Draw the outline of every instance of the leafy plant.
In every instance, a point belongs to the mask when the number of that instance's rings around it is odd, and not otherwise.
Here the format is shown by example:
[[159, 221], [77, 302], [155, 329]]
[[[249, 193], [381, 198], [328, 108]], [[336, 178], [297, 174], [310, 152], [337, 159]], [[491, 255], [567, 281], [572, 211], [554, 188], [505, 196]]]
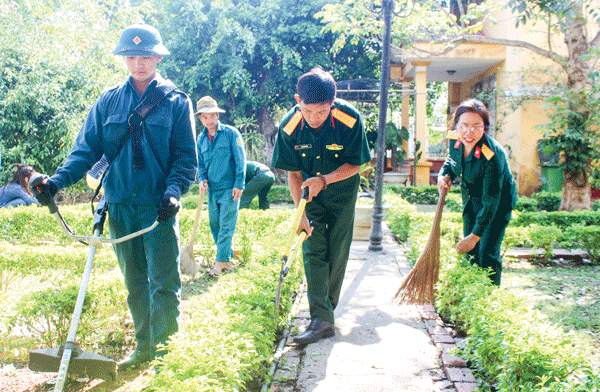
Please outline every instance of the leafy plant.
[[544, 260], [551, 260], [553, 256], [553, 252], [554, 244], [560, 240], [562, 232], [558, 227], [552, 226], [548, 226], [532, 225], [529, 232], [531, 241], [534, 248], [542, 248], [544, 251]]
[[577, 225], [567, 228], [564, 234], [564, 242], [570, 249], [578, 248], [582, 248], [586, 250], [591, 260], [596, 262], [600, 261], [600, 226], [588, 226]]

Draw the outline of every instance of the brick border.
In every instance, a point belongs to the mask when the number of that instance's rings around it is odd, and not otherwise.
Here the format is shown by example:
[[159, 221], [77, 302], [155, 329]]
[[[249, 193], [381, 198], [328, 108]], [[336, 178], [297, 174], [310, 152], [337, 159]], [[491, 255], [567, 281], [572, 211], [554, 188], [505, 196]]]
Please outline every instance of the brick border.
[[427, 331], [432, 341], [441, 353], [441, 357], [442, 367], [449, 381], [453, 383], [457, 392], [470, 392], [478, 390], [477, 382], [467, 365], [466, 361], [449, 352], [449, 351], [457, 346], [455, 340], [446, 327], [440, 316], [431, 304], [426, 304], [417, 306], [418, 311], [426, 325]]

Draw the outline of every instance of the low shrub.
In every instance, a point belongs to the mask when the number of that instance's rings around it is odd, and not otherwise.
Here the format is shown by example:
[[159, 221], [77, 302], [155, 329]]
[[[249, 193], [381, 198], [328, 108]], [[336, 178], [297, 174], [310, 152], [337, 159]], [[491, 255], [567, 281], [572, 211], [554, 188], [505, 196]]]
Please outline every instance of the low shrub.
[[[439, 197], [439, 192], [437, 186], [433, 185], [421, 186], [409, 186], [387, 185], [383, 188], [387, 191], [395, 193], [400, 195], [402, 198], [410, 203], [417, 204], [437, 204]], [[449, 194], [460, 194], [460, 186], [451, 186]]]
[[568, 249], [578, 249], [578, 248], [586, 250], [591, 260], [595, 262], [600, 262], [600, 226], [588, 226], [576, 225], [566, 229], [563, 236], [565, 240], [563, 242]]
[[538, 210], [538, 204], [536, 200], [525, 196], [520, 196], [517, 200], [514, 211], [527, 212], [534, 212]]
[[538, 210], [551, 212], [554, 211], [558, 211], [561, 203], [562, 196], [562, 192], [540, 192], [532, 195], [532, 199], [536, 202]]
[[[524, 298], [491, 285], [490, 281], [479, 267], [472, 266], [464, 256], [456, 254], [453, 248], [455, 242], [454, 233], [458, 230], [460, 214], [444, 214], [441, 231], [450, 235], [442, 235], [440, 252], [441, 268], [438, 284], [435, 305], [439, 313], [447, 320], [466, 332], [467, 336], [457, 353], [469, 362], [472, 369], [476, 370], [482, 390], [515, 391], [597, 391], [600, 384], [600, 375], [589, 360], [587, 349], [575, 341], [574, 334], [565, 332], [562, 328], [548, 321], [546, 317], [526, 304]], [[422, 248], [429, 234], [428, 230], [405, 229], [400, 225], [390, 225], [395, 235], [398, 227], [410, 246], [407, 256], [413, 262]], [[508, 228], [507, 237], [513, 236], [521, 241], [526, 237], [528, 228]], [[406, 212], [407, 217], [402, 218], [413, 226], [423, 214]], [[391, 221], [398, 218], [390, 215]]]
[[589, 225], [600, 226], [600, 211], [580, 210], [575, 211], [563, 211], [545, 212], [547, 211], [529, 212], [513, 213], [513, 218], [509, 224], [509, 226], [516, 227], [527, 227], [536, 224], [543, 226], [556, 226], [562, 230], [564, 230], [568, 227], [576, 225]]
[[[77, 330], [77, 343], [85, 351], [102, 352], [108, 356], [115, 356], [115, 351], [121, 354], [127, 347], [125, 340], [128, 332], [125, 321], [129, 316], [128, 306], [126, 300], [126, 291], [120, 274], [115, 273], [95, 278], [89, 284], [84, 303], [80, 323]], [[32, 293], [23, 297], [16, 305], [16, 313], [8, 318], [8, 324], [14, 328], [26, 328], [41, 346], [56, 347], [66, 341], [79, 290], [79, 286], [68, 284], [69, 279], [57, 281], [54, 287]]]
[[[285, 242], [291, 219], [279, 219], [291, 215], [283, 211], [276, 212], [244, 211], [250, 225], [254, 214], [261, 215], [264, 225], [257, 223], [259, 240], [254, 239], [260, 248], [260, 253], [256, 254], [252, 246], [253, 256], [249, 258], [244, 268], [239, 269], [233, 274], [225, 274], [204, 294], [191, 300], [186, 307], [190, 317], [168, 344], [169, 352], [157, 365], [160, 370], [152, 379], [149, 391], [214, 391], [235, 391], [256, 388], [254, 384], [266, 376], [277, 331], [282, 325], [283, 319], [274, 317], [274, 301], [280, 267], [278, 255]], [[292, 303], [292, 293], [296, 290], [303, 273], [301, 257], [293, 263], [282, 289], [280, 315], [285, 315]]]
[[561, 229], [555, 226], [543, 226], [536, 224], [532, 224], [529, 229], [529, 234], [530, 240], [534, 248], [540, 248], [544, 250], [544, 259], [548, 260], [552, 259], [554, 246], [560, 241], [562, 233]]
[[510, 249], [517, 247], [524, 247], [531, 246], [530, 237], [530, 227], [512, 227], [510, 226], [506, 228], [504, 239], [501, 246], [501, 256], [503, 257], [506, 252]]

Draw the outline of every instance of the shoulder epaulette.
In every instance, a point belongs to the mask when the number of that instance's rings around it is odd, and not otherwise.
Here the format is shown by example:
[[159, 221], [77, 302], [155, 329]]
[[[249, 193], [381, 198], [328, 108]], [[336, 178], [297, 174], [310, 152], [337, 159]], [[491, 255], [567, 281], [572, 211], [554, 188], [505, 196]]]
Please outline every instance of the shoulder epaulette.
[[486, 158], [488, 160], [489, 160], [496, 154], [485, 144], [483, 144], [481, 150], [481, 151]]
[[452, 130], [448, 131], [446, 138], [452, 140], [457, 140], [459, 137], [458, 133], [455, 131]]
[[302, 115], [301, 111], [297, 111], [283, 128], [284, 132], [289, 135], [291, 135], [294, 131], [302, 119]]
[[357, 120], [357, 119], [346, 113], [337, 108], [333, 108], [331, 111], [333, 117], [341, 122], [345, 125], [350, 128], [353, 128]]

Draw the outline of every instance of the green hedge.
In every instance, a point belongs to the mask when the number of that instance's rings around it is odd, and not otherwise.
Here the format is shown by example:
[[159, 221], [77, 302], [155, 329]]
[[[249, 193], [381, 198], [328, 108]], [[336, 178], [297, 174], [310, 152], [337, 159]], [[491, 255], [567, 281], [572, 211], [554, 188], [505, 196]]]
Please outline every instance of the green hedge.
[[[274, 317], [274, 302], [280, 266], [280, 255], [290, 229], [293, 210], [273, 209], [268, 211], [254, 210], [240, 210], [233, 246], [239, 253], [240, 265], [234, 273], [226, 273], [219, 280], [207, 285], [208, 291], [192, 291], [185, 305], [185, 313], [180, 330], [169, 343], [169, 354], [155, 364], [162, 371], [152, 377], [147, 390], [192, 391], [217, 390], [222, 391], [255, 390], [269, 369], [273, 347], [293, 300], [292, 296], [300, 283], [303, 270], [301, 256], [294, 262], [282, 290], [279, 317]], [[0, 212], [5, 247], [11, 255], [0, 259], [2, 267], [25, 273], [42, 274], [47, 270], [54, 274], [49, 288], [34, 292], [19, 299], [13, 294], [14, 309], [5, 309], [4, 324], [33, 329], [40, 325], [49, 326], [34, 333], [37, 344], [53, 345], [62, 340], [75, 300], [75, 288], [80, 278], [75, 275], [84, 263], [87, 247], [76, 245], [72, 242], [62, 244], [62, 235], [45, 208], [21, 207]], [[128, 316], [125, 290], [110, 247], [103, 247], [101, 257], [107, 261], [95, 263], [94, 277], [90, 283], [88, 300], [78, 333], [78, 341], [83, 349], [119, 359], [133, 343], [131, 339], [132, 327], [126, 320]], [[91, 213], [88, 206], [65, 206], [60, 210], [76, 232], [89, 230]], [[195, 253], [210, 259], [214, 254], [214, 243], [210, 235], [206, 211], [204, 209], [196, 241]], [[194, 218], [194, 210], [184, 209], [179, 213], [182, 247], [188, 241]], [[0, 355], [10, 360], [1, 348]]]
[[[458, 256], [453, 248], [458, 239], [462, 237], [462, 225], [459, 213], [444, 213], [441, 229], [441, 270], [437, 290], [435, 306], [442, 316], [466, 332], [467, 336], [458, 354], [469, 362], [472, 369], [476, 370], [483, 390], [516, 391], [599, 391], [600, 375], [587, 358], [586, 348], [575, 344], [574, 335], [551, 323], [540, 313], [530, 308], [521, 297], [492, 286], [479, 267], [472, 266], [463, 256]], [[406, 240], [408, 260], [415, 263], [427, 241], [433, 214], [415, 213], [413, 208], [392, 208], [388, 217], [392, 231], [398, 238]]]
[[563, 230], [571, 226], [578, 225], [589, 225], [600, 226], [600, 211], [580, 210], [575, 211], [561, 211], [549, 212], [543, 211], [533, 212], [513, 213], [513, 218], [510, 223], [510, 226], [515, 227], [527, 227], [536, 224], [544, 226], [556, 226]]
[[[271, 204], [294, 204], [293, 200], [290, 193], [287, 185], [274, 185], [269, 189], [268, 197]], [[182, 207], [185, 209], [196, 209], [198, 204], [199, 197], [197, 184], [192, 184], [188, 193], [185, 194], [182, 198]], [[256, 197], [249, 208], [254, 209], [258, 209], [258, 203]], [[205, 196], [204, 204], [207, 205], [207, 199]]]
[[[386, 185], [384, 188], [385, 192], [392, 192], [399, 195], [404, 199], [410, 203], [417, 204], [437, 204], [439, 197], [438, 187], [434, 185], [420, 186], [410, 186]], [[460, 195], [460, 186], [451, 186], [449, 194], [455, 193]]]
[[258, 211], [244, 210], [240, 213], [242, 223], [235, 232], [245, 231], [251, 243], [251, 254], [244, 267], [237, 269], [235, 273], [225, 274], [205, 293], [193, 300], [185, 310], [190, 316], [169, 344], [169, 352], [157, 365], [160, 370], [152, 379], [149, 391], [236, 391], [256, 388], [255, 382], [264, 378], [268, 369], [277, 333], [283, 325], [284, 318], [292, 304], [292, 293], [297, 289], [303, 271], [301, 257], [293, 263], [292, 268], [284, 283], [281, 298], [280, 318], [274, 318], [274, 302], [280, 266], [279, 257], [291, 225], [290, 212], [285, 210]]

